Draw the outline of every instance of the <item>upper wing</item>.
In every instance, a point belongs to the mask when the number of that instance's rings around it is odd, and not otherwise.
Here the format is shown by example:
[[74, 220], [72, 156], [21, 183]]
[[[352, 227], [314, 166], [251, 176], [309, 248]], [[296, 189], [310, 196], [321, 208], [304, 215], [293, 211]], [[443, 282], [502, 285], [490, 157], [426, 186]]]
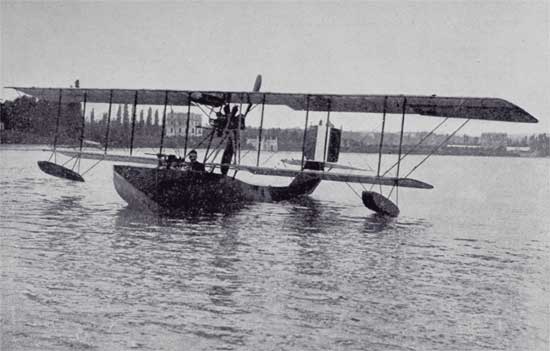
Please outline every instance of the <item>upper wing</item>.
[[382, 113], [399, 114], [403, 112], [403, 105], [405, 105], [405, 113], [438, 117], [460, 118], [514, 122], [535, 123], [539, 121], [524, 110], [512, 103], [498, 98], [450, 97], [406, 95], [348, 95], [242, 92], [172, 90], [140, 90], [118, 89], [68, 89], [24, 87], [11, 87], [34, 97], [58, 102], [60, 93], [62, 102], [80, 102], [84, 100], [84, 93], [88, 102], [101, 103], [134, 103], [137, 94], [137, 104], [156, 105], [187, 105], [190, 101], [213, 106], [220, 106], [226, 103], [232, 103], [278, 105], [284, 105], [296, 110], [367, 113]]
[[133, 104], [136, 98], [136, 92], [138, 104], [153, 105], [164, 105], [166, 101], [171, 105], [188, 105], [188, 97], [190, 93], [182, 91], [148, 90], [112, 89], [87, 89], [65, 88], [61, 89], [57, 88], [15, 87], [9, 87], [29, 95], [45, 100], [58, 102], [61, 94], [61, 101], [64, 103], [79, 102], [83, 102], [86, 94], [86, 101], [90, 103], [107, 103], [111, 102], [115, 104]]
[[[309, 110], [318, 111], [326, 111], [376, 113], [384, 113], [403, 114], [403, 105], [405, 105], [405, 113], [430, 116], [487, 120], [535, 123], [539, 121], [519, 107], [505, 100], [496, 98], [452, 97], [401, 95], [313, 95], [309, 97]], [[299, 102], [294, 101], [291, 107], [297, 110], [305, 110], [308, 104], [306, 95], [305, 101]]]

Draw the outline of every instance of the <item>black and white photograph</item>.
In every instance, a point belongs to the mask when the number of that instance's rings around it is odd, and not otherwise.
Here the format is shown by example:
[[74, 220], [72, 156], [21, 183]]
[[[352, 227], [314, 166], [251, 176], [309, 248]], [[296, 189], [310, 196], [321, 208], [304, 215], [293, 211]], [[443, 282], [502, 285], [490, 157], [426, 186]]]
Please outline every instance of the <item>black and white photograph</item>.
[[69, 350], [365, 350], [550, 351], [550, 1], [401, 0], [345, 1], [152, 1], [0, 0], [0, 351]]

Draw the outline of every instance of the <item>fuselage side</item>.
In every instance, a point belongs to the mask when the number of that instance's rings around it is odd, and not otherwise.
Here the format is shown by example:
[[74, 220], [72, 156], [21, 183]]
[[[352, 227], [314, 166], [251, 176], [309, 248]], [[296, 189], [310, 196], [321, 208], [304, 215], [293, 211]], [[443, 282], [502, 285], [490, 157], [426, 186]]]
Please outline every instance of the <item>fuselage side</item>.
[[289, 186], [278, 187], [249, 184], [233, 177], [215, 173], [177, 170], [130, 166], [114, 165], [114, 182], [117, 193], [132, 207], [146, 208], [153, 211], [164, 209], [169, 210], [205, 208], [222, 208], [237, 203], [259, 201], [267, 202], [287, 200], [303, 195], [307, 195], [313, 192], [320, 182], [319, 178], [306, 174], [297, 176]]

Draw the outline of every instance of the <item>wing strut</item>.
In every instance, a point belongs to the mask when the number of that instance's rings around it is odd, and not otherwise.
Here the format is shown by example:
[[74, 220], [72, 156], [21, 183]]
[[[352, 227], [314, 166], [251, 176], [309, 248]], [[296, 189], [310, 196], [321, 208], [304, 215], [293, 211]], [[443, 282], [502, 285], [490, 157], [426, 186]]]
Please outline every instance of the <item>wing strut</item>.
[[191, 100], [190, 96], [188, 96], [187, 113], [187, 117], [185, 134], [184, 149], [184, 161], [187, 156], [188, 135], [189, 130], [189, 126], [191, 114]]
[[160, 146], [159, 151], [159, 155], [162, 155], [163, 149], [164, 137], [165, 133], [166, 115], [167, 108], [168, 102], [168, 92], [166, 89], [165, 94], [164, 107], [163, 112], [163, 116], [161, 132]]
[[104, 154], [107, 154], [108, 147], [109, 141], [110, 126], [112, 111], [113, 94], [113, 90], [111, 88], [110, 93], [109, 99], [108, 116], [106, 131], [105, 142]]
[[[382, 123], [380, 140], [379, 147], [378, 164], [377, 171], [377, 175], [379, 178], [380, 174], [381, 164], [382, 155], [382, 151], [384, 136], [385, 125], [386, 117], [387, 100], [387, 96], [386, 95], [384, 99], [383, 114], [383, 118]], [[381, 191], [382, 188], [380, 184], [380, 186], [380, 193], [382, 190]]]
[[257, 167], [259, 167], [260, 156], [261, 150], [262, 137], [263, 127], [264, 116], [265, 106], [265, 94], [263, 94], [261, 112], [260, 128], [259, 128], [257, 157], [256, 164]]
[[309, 113], [310, 96], [308, 94], [307, 96], [306, 105], [306, 109], [305, 124], [303, 138], [302, 150], [301, 167], [302, 172], [304, 169], [304, 164], [305, 150], [307, 134], [308, 125]]
[[54, 158], [54, 163], [56, 163], [56, 150], [58, 138], [59, 128], [59, 124], [61, 113], [62, 90], [63, 89], [59, 89], [58, 109], [57, 111], [56, 124], [54, 137], [53, 148], [53, 152], [48, 161], [50, 160], [53, 155]]
[[[396, 173], [396, 177], [399, 178], [400, 168], [401, 158], [402, 148], [404, 129], [405, 118], [406, 112], [407, 99], [405, 96], [403, 99], [403, 103], [402, 118], [401, 122], [400, 139], [398, 153], [397, 169]], [[396, 190], [396, 203], [398, 203], [398, 185], [395, 186]], [[389, 196], [391, 196], [391, 194], [394, 188], [392, 186], [392, 190], [390, 192]]]
[[133, 108], [132, 119], [131, 131], [130, 148], [130, 156], [132, 156], [133, 150], [134, 137], [135, 129], [136, 114], [137, 110], [138, 98], [138, 91], [136, 90], [135, 92]]
[[242, 102], [240, 102], [239, 107], [238, 123], [237, 134], [238, 138], [237, 142], [238, 162], [239, 166], [241, 162], [241, 134], [242, 120], [241, 115], [242, 117], [242, 109], [243, 105]]
[[328, 102], [327, 111], [326, 124], [326, 128], [324, 146], [323, 161], [324, 163], [327, 159], [327, 147], [330, 119], [331, 105], [331, 101], [329, 98]]
[[[79, 151], [79, 155], [83, 152], [82, 151], [84, 140], [85, 120], [86, 109], [87, 101], [87, 92], [85, 92], [84, 95], [83, 106], [82, 117], [82, 121], [80, 139]], [[78, 158], [78, 170], [80, 173], [80, 162], [81, 158], [79, 157]], [[75, 160], [75, 165], [72, 167], [76, 166], [76, 161]]]

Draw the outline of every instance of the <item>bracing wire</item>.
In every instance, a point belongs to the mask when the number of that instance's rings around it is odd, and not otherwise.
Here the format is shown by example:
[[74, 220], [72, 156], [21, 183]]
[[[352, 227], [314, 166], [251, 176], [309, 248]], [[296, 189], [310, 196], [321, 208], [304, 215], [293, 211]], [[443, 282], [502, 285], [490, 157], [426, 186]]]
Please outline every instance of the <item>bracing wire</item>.
[[[357, 197], [361, 199], [363, 197], [347, 182], [344, 183], [352, 190], [352, 191]], [[360, 184], [362, 184], [361, 182]]]
[[275, 153], [276, 154], [279, 152], [275, 152], [272, 154], [266, 159], [262, 162], [262, 165], [265, 165], [269, 160], [273, 158], [274, 155], [275, 157]]
[[[444, 145], [459, 131], [472, 119], [468, 119], [464, 122], [448, 136], [424, 158], [406, 174], [404, 178], [408, 177], [421, 165], [438, 150]], [[390, 197], [395, 187], [397, 186], [393, 186], [389, 194]]]
[[[224, 135], [209, 155], [206, 156], [206, 160], [211, 159], [212, 161], [210, 162], [214, 162], [222, 148], [220, 147], [227, 138], [227, 137], [228, 136]], [[213, 157], [211, 156], [214, 155]]]
[[63, 163], [62, 166], [64, 166], [72, 160], [76, 158], [78, 156], [76, 155], [74, 156], [73, 156]]
[[[429, 137], [446, 122], [449, 118], [450, 117], [447, 117], [441, 122], [426, 135], [415, 145], [404, 155], [396, 162], [391, 166], [381, 175], [382, 177], [389, 173], [394, 167], [406, 157], [412, 153], [415, 150]], [[370, 191], [376, 185], [374, 184], [370, 186]]]
[[434, 153], [442, 146], [447, 143], [447, 141], [451, 139], [454, 135], [468, 123], [471, 119], [468, 119], [463, 123], [441, 143], [438, 146], [438, 147], [433, 150], [422, 160], [414, 167], [409, 171], [405, 177], [406, 178], [409, 176]]
[[210, 117], [210, 115], [213, 110], [213, 107], [210, 112], [211, 113], [208, 113], [202, 108], [200, 104], [194, 103], [193, 102], [193, 106], [195, 106], [199, 108], [203, 113], [206, 116]]
[[430, 136], [440, 127], [450, 118], [448, 117], [447, 117], [433, 129], [426, 135], [416, 144], [396, 162], [384, 172], [382, 176], [384, 176], [388, 173], [400, 162], [414, 151]]
[[101, 162], [106, 158], [104, 156], [103, 158], [94, 163], [93, 165], [81, 174], [81, 176], [83, 176], [98, 165]]
[[245, 158], [252, 150], [253, 149], [250, 149], [246, 150], [246, 151], [242, 157], [242, 159], [246, 159]]

